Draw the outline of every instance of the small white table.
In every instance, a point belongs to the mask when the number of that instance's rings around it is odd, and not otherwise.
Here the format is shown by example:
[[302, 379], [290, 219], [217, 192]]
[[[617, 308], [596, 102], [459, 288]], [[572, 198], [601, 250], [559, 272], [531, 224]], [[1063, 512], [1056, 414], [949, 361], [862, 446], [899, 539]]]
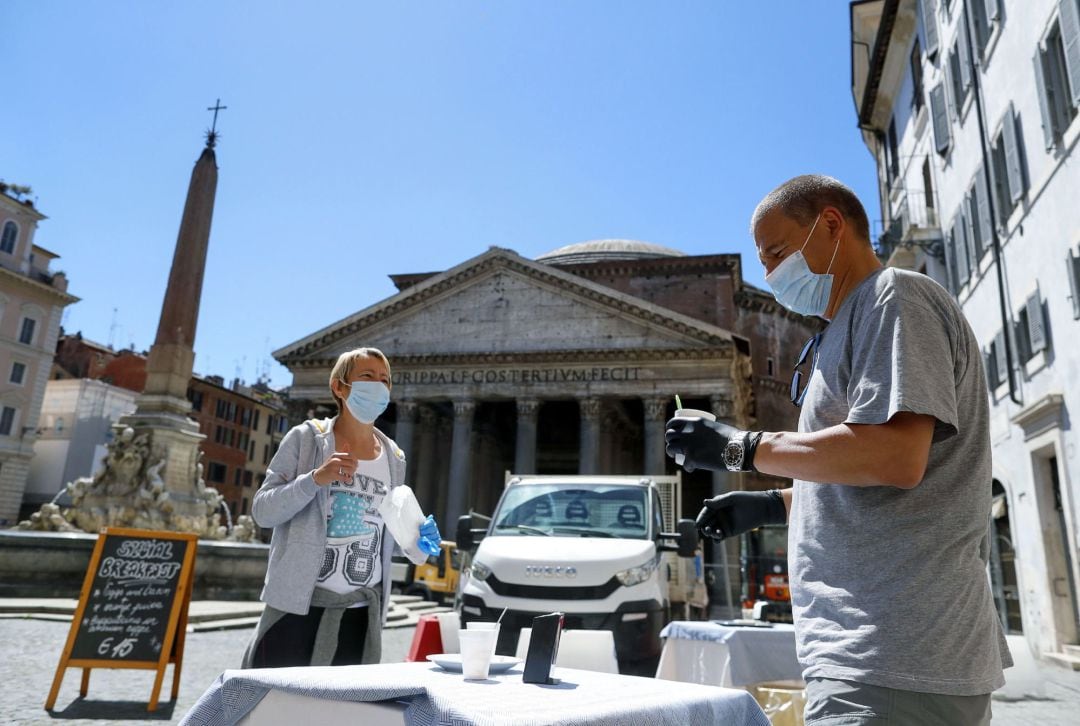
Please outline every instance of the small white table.
[[743, 687], [765, 682], [798, 681], [802, 679], [802, 670], [796, 655], [794, 627], [789, 624], [776, 623], [770, 628], [726, 626], [710, 621], [673, 621], [660, 632], [665, 641], [656, 676], [661, 679], [725, 687]]
[[[531, 726], [560, 725], [621, 726], [632, 723], [646, 723], [652, 726], [685, 726], [689, 724], [722, 724], [736, 726], [769, 726], [769, 721], [752, 697], [745, 691], [556, 667], [553, 674], [562, 680], [558, 685], [523, 684], [520, 666], [484, 681], [466, 681], [460, 673], [449, 673], [427, 662], [355, 666], [234, 670], [225, 671], [181, 720], [182, 726], [236, 724], [249, 715], [252, 723], [270, 723], [286, 709], [302, 708], [303, 718], [289, 723], [323, 724], [347, 721], [395, 724], [499, 724], [503, 726]], [[377, 704], [379, 710], [362, 713], [354, 707]], [[274, 694], [265, 712], [256, 709], [270, 694]]]

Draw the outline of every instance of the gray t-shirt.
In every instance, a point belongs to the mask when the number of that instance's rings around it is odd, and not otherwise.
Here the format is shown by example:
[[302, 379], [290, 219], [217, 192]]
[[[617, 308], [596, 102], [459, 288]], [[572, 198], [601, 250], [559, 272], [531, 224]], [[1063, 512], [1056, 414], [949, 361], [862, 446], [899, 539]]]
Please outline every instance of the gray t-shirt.
[[883, 424], [901, 410], [933, 416], [936, 422], [925, 478], [910, 491], [887, 486], [861, 487], [795, 480], [790, 518], [789, 571], [799, 659], [806, 677], [838, 678], [905, 690], [956, 695], [984, 695], [1004, 685], [1002, 669], [1012, 664], [991, 594], [987, 571], [991, 478], [988, 399], [979, 345], [956, 303], [938, 284], [920, 274], [890, 268], [873, 273], [846, 298], [820, 340], [816, 364], [801, 411], [799, 432], [813, 432], [841, 424]]

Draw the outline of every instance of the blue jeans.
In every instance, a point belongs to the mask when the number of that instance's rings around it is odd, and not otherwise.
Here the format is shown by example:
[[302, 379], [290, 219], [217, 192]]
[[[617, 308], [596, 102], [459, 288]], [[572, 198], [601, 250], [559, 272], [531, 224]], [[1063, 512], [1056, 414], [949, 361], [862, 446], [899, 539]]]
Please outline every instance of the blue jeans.
[[838, 679], [809, 678], [806, 687], [805, 726], [982, 726], [991, 722], [990, 694], [971, 696], [960, 696], [926, 693], [894, 689]]

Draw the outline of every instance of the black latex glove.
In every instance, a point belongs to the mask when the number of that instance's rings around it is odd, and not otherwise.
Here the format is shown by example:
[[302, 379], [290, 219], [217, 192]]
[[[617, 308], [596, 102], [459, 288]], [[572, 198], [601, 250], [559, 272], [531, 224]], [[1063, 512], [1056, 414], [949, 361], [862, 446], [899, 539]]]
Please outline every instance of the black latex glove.
[[685, 458], [682, 464], [683, 470], [690, 472], [697, 468], [726, 471], [723, 456], [724, 450], [729, 440], [737, 435], [745, 433], [722, 422], [693, 417], [674, 417], [667, 422], [665, 435], [667, 455], [673, 458], [678, 454], [682, 454]]
[[758, 491], [734, 491], [706, 500], [695, 522], [701, 536], [719, 540], [739, 535], [766, 524], [787, 524], [786, 508], [780, 490]]

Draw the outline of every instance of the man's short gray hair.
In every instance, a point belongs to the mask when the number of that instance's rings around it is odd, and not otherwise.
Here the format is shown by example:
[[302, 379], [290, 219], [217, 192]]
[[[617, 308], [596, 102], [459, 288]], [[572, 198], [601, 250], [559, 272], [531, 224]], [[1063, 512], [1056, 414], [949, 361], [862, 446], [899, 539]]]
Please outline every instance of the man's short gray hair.
[[783, 183], [765, 196], [754, 211], [751, 221], [751, 237], [761, 219], [777, 208], [786, 216], [805, 226], [810, 225], [825, 207], [832, 206], [839, 210], [852, 225], [857, 236], [869, 242], [870, 238], [868, 217], [862, 204], [850, 188], [836, 179], [825, 175], [811, 174], [795, 177]]

